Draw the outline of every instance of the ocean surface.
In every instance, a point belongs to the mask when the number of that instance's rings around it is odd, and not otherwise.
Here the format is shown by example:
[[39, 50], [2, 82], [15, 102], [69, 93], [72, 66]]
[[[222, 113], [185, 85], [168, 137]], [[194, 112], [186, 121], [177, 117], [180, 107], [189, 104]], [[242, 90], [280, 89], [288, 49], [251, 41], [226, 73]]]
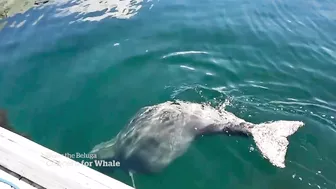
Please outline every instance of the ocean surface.
[[[242, 119], [255, 123], [277, 120], [296, 120], [305, 122], [305, 126], [289, 138], [290, 143], [286, 158], [286, 168], [282, 169], [273, 166], [261, 156], [252, 139], [224, 136], [205, 137], [195, 141], [186, 153], [168, 166], [163, 172], [153, 175], [134, 175], [137, 189], [169, 189], [173, 188], [190, 189], [221, 189], [225, 188], [244, 189], [336, 189], [336, 2], [331, 0], [316, 1], [312, 0], [258, 0], [254, 1], [240, 0], [183, 0], [179, 1], [157, 0], [148, 1], [134, 0], [107, 0], [101, 1], [85, 0], [71, 1], [59, 0], [8, 18], [6, 26], [0, 32], [0, 106], [8, 111], [10, 121], [16, 130], [30, 134], [34, 141], [60, 153], [89, 152], [95, 145], [113, 138], [129, 121], [132, 116], [142, 107], [176, 99], [209, 104], [220, 109], [224, 107]], [[132, 186], [131, 178], [120, 170], [109, 175]]]

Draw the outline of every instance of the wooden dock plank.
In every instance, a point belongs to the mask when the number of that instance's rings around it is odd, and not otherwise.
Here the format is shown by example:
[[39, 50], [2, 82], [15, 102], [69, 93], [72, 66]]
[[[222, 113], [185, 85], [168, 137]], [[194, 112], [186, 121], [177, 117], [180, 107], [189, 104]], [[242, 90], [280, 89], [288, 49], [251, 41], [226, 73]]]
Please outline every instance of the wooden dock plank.
[[5, 129], [0, 127], [0, 165], [40, 185], [48, 189], [133, 189], [133, 188], [123, 183], [105, 175], [53, 151]]

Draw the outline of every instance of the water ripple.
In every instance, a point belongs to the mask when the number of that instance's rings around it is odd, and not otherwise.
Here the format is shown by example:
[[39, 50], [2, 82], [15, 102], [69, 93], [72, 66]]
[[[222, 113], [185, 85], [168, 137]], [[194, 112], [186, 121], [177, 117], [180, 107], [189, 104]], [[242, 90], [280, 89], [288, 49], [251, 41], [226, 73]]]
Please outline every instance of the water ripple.
[[164, 59], [170, 57], [181, 55], [196, 54], [209, 54], [208, 52], [202, 51], [183, 51], [179, 52], [176, 52], [170, 53], [161, 57]]
[[[144, 4], [143, 0], [98, 0], [100, 1], [92, 0], [78, 0], [80, 1], [72, 0], [61, 0], [57, 1], [50, 2], [49, 6], [56, 6], [56, 13], [53, 15], [56, 17], [65, 17], [71, 15], [76, 14], [78, 19], [72, 22], [91, 21], [99, 21], [106, 18], [111, 18], [128, 19], [132, 17], [137, 14]], [[147, 2], [151, 1], [151, 9], [154, 4], [152, 0], [148, 0]]]
[[[250, 2], [246, 0], [238, 1], [212, 1], [206, 4], [194, 1], [177, 1], [125, 0], [60, 0], [10, 20], [8, 26], [0, 36], [0, 61], [4, 62], [0, 68], [1, 87], [11, 92], [0, 94], [0, 100], [16, 107], [24, 106], [24, 109], [40, 107], [40, 112], [58, 106], [69, 99], [77, 101], [78, 105], [90, 103], [92, 107], [107, 106], [102, 111], [118, 115], [118, 109], [136, 110], [128, 102], [143, 104], [154, 103], [170, 99], [178, 99], [208, 103], [220, 108], [228, 104], [227, 108], [238, 116], [252, 122], [268, 121], [272, 119], [301, 119], [308, 125], [291, 140], [293, 151], [289, 157], [295, 159], [291, 165], [302, 170], [296, 173], [298, 182], [308, 182], [313, 188], [318, 181], [312, 181], [303, 174], [313, 175], [316, 170], [323, 170], [323, 182], [336, 183], [325, 170], [312, 167], [324, 165], [322, 158], [335, 169], [335, 152], [326, 152], [333, 147], [333, 138], [336, 131], [336, 93], [335, 89], [336, 77], [336, 48], [334, 2], [329, 0], [323, 2], [279, 0]], [[233, 151], [229, 148], [237, 160], [244, 156], [240, 156], [238, 149]], [[284, 172], [280, 171], [276, 174], [288, 173], [293, 167], [288, 166]], [[307, 154], [307, 158], [299, 159], [301, 150]], [[245, 165], [252, 161], [241, 159], [240, 163]], [[93, 23], [90, 21], [100, 21], [106, 18], [116, 18]], [[69, 22], [81, 22], [69, 26]], [[111, 110], [110, 103], [115, 105]], [[15, 100], [15, 94], [20, 94]]]

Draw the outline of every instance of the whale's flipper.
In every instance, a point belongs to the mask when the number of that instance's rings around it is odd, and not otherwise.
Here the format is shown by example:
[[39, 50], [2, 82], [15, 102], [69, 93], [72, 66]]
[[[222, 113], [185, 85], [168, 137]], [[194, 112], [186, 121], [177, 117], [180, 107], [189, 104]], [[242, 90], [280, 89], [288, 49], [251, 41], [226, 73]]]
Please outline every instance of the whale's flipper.
[[134, 175], [132, 171], [130, 171], [128, 172], [130, 177], [131, 177], [133, 188], [136, 189], [134, 178]]
[[285, 158], [289, 141], [288, 143], [287, 137], [295, 133], [298, 129], [304, 125], [304, 123], [299, 121], [274, 121], [276, 122], [271, 122], [258, 124], [254, 126], [251, 130], [252, 136], [255, 141], [257, 146], [261, 152], [263, 156], [267, 159], [274, 165], [281, 168], [285, 168]]

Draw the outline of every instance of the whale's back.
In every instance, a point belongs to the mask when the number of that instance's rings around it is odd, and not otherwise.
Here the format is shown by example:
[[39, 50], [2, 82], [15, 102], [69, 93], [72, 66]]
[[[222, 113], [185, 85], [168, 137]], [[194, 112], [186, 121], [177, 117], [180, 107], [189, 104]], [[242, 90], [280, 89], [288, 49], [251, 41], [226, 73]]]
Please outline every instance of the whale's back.
[[119, 159], [127, 164], [142, 164], [143, 169], [148, 169], [148, 172], [156, 172], [167, 166], [170, 162], [185, 152], [196, 135], [194, 127], [201, 127], [207, 123], [202, 122], [198, 117], [191, 114], [179, 106], [175, 106], [167, 103], [143, 108], [135, 115], [127, 126], [118, 134], [116, 138], [108, 142], [103, 143], [95, 147], [92, 152], [97, 154], [98, 158], [106, 159], [115, 158]]

